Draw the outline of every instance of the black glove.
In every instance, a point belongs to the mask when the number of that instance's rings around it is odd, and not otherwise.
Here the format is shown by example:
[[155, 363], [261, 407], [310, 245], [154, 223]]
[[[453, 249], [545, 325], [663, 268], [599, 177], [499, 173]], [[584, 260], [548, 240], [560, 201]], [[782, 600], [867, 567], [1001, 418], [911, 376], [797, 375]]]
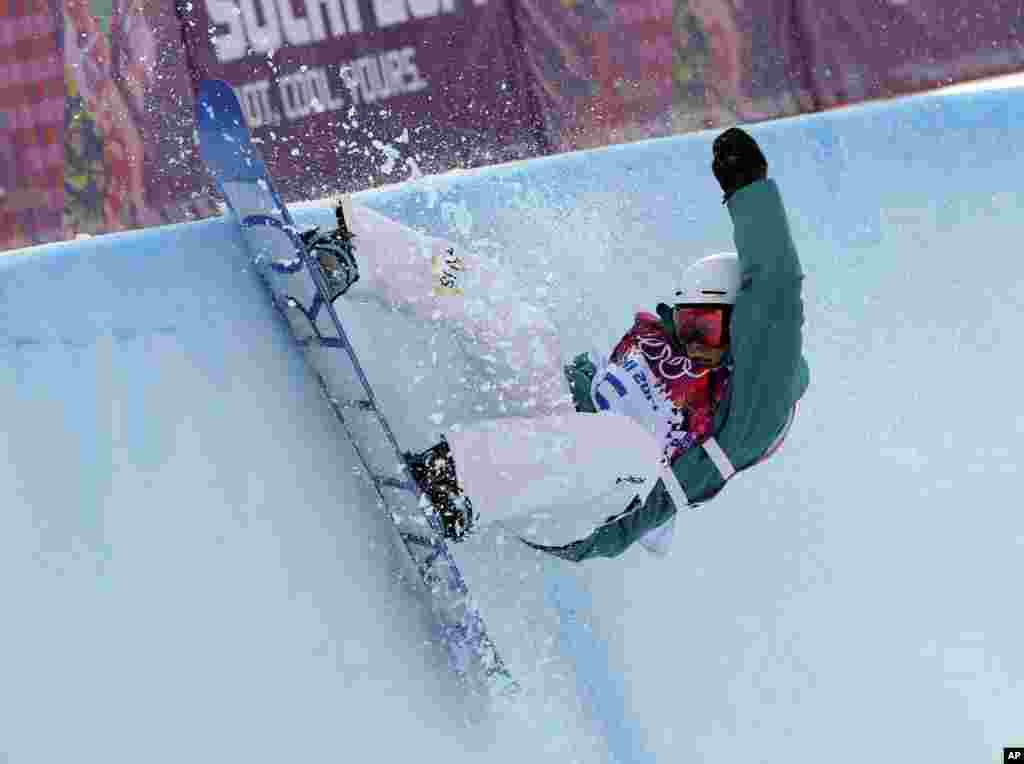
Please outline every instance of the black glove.
[[713, 155], [712, 170], [724, 193], [723, 203], [727, 202], [736, 191], [756, 181], [767, 178], [767, 161], [755, 140], [746, 132], [739, 128], [733, 127], [728, 129], [716, 138], [713, 145]]

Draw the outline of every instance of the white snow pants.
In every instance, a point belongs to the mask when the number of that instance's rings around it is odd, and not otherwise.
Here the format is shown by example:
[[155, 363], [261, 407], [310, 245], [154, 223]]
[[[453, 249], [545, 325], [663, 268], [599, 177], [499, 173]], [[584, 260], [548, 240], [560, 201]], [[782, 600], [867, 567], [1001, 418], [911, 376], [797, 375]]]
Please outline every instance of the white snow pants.
[[478, 514], [478, 523], [501, 521], [538, 543], [557, 546], [585, 537], [606, 518], [622, 512], [636, 494], [645, 499], [661, 472], [660, 450], [654, 437], [631, 418], [617, 414], [567, 413], [534, 418], [519, 417], [488, 420], [463, 427], [447, 435], [456, 466], [457, 478]]
[[511, 371], [502, 392], [506, 400], [516, 399], [537, 416], [500, 418], [455, 427], [447, 435], [456, 464], [457, 478], [472, 501], [480, 524], [501, 521], [537, 543], [564, 544], [586, 536], [607, 517], [621, 512], [637, 493], [646, 498], [660, 471], [660, 451], [654, 436], [630, 418], [616, 414], [581, 414], [574, 411], [562, 368], [563, 360], [555, 325], [496, 267], [471, 252], [458, 252], [467, 267], [459, 276], [464, 295], [433, 296], [436, 275], [431, 270], [432, 256], [445, 256], [448, 243], [419, 233], [368, 208], [355, 208], [353, 222], [361, 279], [351, 292], [369, 291], [378, 298], [405, 306], [425, 320], [445, 319], [457, 324], [477, 342], [477, 351], [497, 360]]
[[434, 296], [437, 276], [432, 270], [432, 258], [444, 260], [450, 243], [417, 232], [368, 208], [356, 207], [352, 227], [356, 236], [356, 256], [360, 271], [360, 280], [349, 293], [356, 296], [365, 291], [384, 301], [407, 308], [424, 321], [443, 320], [459, 326], [472, 342], [476, 354], [498, 363], [503, 369], [500, 384], [504, 398], [522, 404], [521, 409], [540, 415], [574, 410], [563, 379], [561, 354], [556, 326], [498, 266], [471, 251], [455, 252], [465, 266], [457, 275], [464, 294]]

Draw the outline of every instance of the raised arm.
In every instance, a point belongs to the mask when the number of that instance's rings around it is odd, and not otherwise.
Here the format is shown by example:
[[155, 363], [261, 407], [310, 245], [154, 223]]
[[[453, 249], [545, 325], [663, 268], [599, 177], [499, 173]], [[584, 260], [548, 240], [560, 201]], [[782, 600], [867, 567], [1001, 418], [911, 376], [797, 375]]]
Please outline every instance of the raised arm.
[[734, 127], [716, 140], [713, 168], [721, 184], [734, 226], [734, 238], [743, 271], [743, 283], [733, 310], [730, 330], [734, 365], [728, 413], [717, 438], [738, 470], [757, 461], [787, 422], [794, 403], [807, 385], [807, 367], [802, 355], [803, 306], [801, 296], [803, 273], [778, 186], [767, 175], [767, 163], [755, 141], [746, 133]]

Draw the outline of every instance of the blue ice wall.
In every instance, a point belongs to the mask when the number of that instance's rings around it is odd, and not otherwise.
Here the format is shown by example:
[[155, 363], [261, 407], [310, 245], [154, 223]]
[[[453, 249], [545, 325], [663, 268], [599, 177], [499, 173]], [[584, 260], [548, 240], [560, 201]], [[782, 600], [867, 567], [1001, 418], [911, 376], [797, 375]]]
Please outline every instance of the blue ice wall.
[[[630, 709], [647, 725], [650, 746], [667, 761], [684, 753], [696, 761], [814, 761], [825, 749], [840, 762], [931, 756], [940, 761], [998, 760], [1003, 745], [1022, 744], [1019, 709], [1024, 708], [1024, 619], [1017, 604], [1024, 573], [1024, 528], [1019, 511], [1024, 440], [1024, 408], [1020, 397], [1024, 219], [1022, 209], [1024, 91], [1008, 90], [950, 96], [929, 95], [751, 126], [780, 184], [807, 275], [805, 340], [813, 381], [790, 441], [777, 459], [737, 480], [720, 499], [685, 519], [672, 558], [663, 564], [631, 550], [622, 560], [592, 565], [599, 626], [628, 673]], [[454, 177], [429, 178], [362, 198], [379, 210], [511, 260], [558, 319], [567, 354], [618, 339], [635, 309], [652, 306], [689, 262], [706, 253], [731, 248], [731, 225], [709, 167], [712, 132], [541, 160]]]
[[[0, 759], [11, 762], [94, 761], [252, 761], [405, 759], [427, 748], [456, 761], [468, 744], [458, 720], [461, 695], [446, 677], [446, 657], [433, 640], [432, 620], [422, 601], [393, 575], [398, 566], [387, 525], [368, 483], [352, 476], [358, 464], [282, 323], [248, 265], [230, 222], [212, 221], [57, 245], [0, 257], [0, 676]], [[418, 730], [413, 740], [391, 734], [395, 727]]]
[[[599, 638], [613, 681], [582, 683], [617, 693], [592, 705], [628, 715], [628, 735], [578, 754], [587, 762], [629, 739], [645, 757], [668, 761], [797, 761], [932, 760], [997, 761], [1003, 745], [1023, 745], [1019, 710], [1024, 707], [1024, 622], [1019, 607], [1024, 538], [1019, 509], [1024, 413], [1018, 399], [1024, 270], [1020, 260], [1023, 95], [1011, 90], [955, 96], [925, 96], [752, 126], [782, 189], [805, 268], [806, 350], [814, 379], [793, 432], [779, 457], [740, 478], [716, 501], [682, 519], [672, 557], [659, 562], [638, 551], [585, 568], [593, 611], [579, 622]], [[355, 461], [335, 448], [339, 436], [223, 220], [152, 230], [0, 257], [0, 381], [5, 421], [0, 433], [0, 659], [0, 716], [9, 723], [0, 748], [13, 761], [46, 761], [102, 752], [107, 760], [179, 760], [199, 748], [206, 758], [287, 759], [360, 752], [391, 760], [429, 750], [433, 761], [466, 752], [465, 736], [448, 727], [452, 693], [433, 671], [426, 615], [389, 575], [376, 514], [330, 511], [367, 503], [367, 489], [349, 476]], [[617, 340], [637, 308], [650, 308], [697, 256], [731, 247], [729, 218], [709, 169], [711, 132], [417, 181], [357, 196], [356, 201], [509, 263], [558, 322], [566, 355]], [[426, 432], [433, 400], [393, 397]], [[490, 759], [521, 758], [500, 735], [486, 748]], [[329, 209], [298, 209], [299, 222], [331, 222]]]

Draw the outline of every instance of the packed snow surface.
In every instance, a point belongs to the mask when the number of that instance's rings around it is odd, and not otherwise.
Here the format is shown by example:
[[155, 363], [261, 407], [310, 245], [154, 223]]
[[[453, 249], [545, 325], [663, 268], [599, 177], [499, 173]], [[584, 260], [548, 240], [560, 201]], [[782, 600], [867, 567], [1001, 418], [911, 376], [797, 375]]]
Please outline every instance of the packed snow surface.
[[[1024, 745], [1023, 525], [1019, 505], [1024, 416], [1019, 387], [1024, 271], [1020, 256], [1022, 191], [1023, 92], [1008, 90], [930, 95], [752, 126], [784, 195], [805, 268], [806, 346], [813, 383], [782, 453], [738, 479], [716, 501], [680, 518], [673, 554], [660, 561], [640, 550], [578, 566], [539, 556], [494, 528], [461, 547], [458, 554], [497, 643], [525, 687], [518, 709], [471, 726], [417, 586], [401, 580], [391, 533], [342, 431], [246, 259], [232, 222], [220, 219], [56, 245], [0, 256], [0, 624], [0, 759], [12, 762], [348, 761], [729, 762], [997, 761], [1003, 746]], [[731, 226], [709, 168], [711, 132], [408, 182], [357, 196], [356, 203], [502, 262], [558, 325], [564, 355], [611, 347], [638, 309], [653, 307], [689, 262], [731, 247]], [[354, 341], [403, 442], [420, 449], [453, 423], [501, 411], [443, 325], [422, 325], [369, 299], [346, 309]], [[298, 222], [331, 225], [329, 206], [299, 205]]]

